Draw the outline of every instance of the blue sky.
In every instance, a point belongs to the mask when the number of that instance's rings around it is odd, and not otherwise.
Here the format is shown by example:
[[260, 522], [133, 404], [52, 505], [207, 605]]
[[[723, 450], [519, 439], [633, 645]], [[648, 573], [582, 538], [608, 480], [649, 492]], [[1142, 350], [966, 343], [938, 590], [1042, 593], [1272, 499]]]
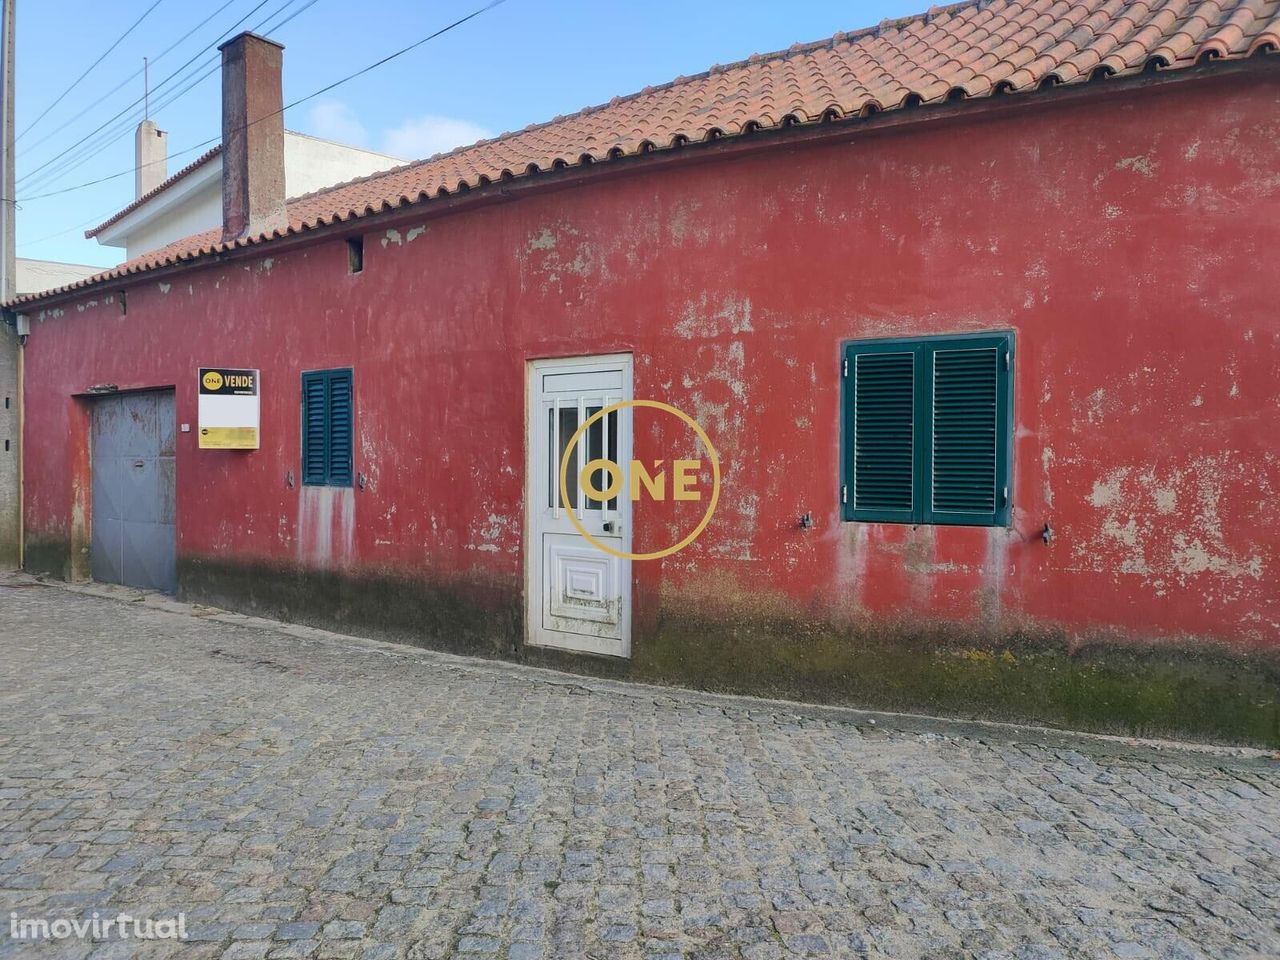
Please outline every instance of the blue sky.
[[[285, 45], [284, 102], [301, 98], [480, 7], [485, 0], [362, 0], [204, 0], [199, 4], [164, 0], [44, 118], [38, 116], [155, 1], [23, 0], [17, 13], [18, 256], [104, 265], [118, 263], [124, 252], [83, 238], [83, 232], [133, 199], [133, 129], [142, 113], [142, 58], [151, 57], [152, 103], [162, 103], [216, 64], [214, 47], [238, 22], [267, 31]], [[925, 0], [759, 2], [648, 0], [626, 3], [609, 0], [510, 0], [416, 51], [286, 113], [286, 127], [414, 159], [489, 135], [518, 128], [722, 63], [921, 11]], [[170, 173], [208, 148], [188, 149], [219, 135], [219, 76], [216, 71], [152, 115], [169, 134]], [[122, 111], [100, 134], [48, 166], [39, 168]], [[41, 199], [36, 196], [125, 172], [129, 173], [89, 187]], [[209, 22], [175, 47], [174, 42], [210, 16]], [[296, 13], [276, 31], [269, 28]]]

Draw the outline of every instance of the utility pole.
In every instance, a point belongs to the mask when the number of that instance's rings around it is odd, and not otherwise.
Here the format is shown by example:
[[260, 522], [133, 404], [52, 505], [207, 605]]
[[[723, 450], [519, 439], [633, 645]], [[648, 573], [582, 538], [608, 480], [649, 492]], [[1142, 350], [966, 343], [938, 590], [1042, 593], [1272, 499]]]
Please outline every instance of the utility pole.
[[4, 245], [0, 257], [0, 297], [7, 302], [15, 296], [16, 218], [14, 156], [15, 0], [3, 0], [3, 39], [2, 43], [3, 63], [3, 93], [0, 99], [0, 122], [3, 142], [0, 146], [0, 165], [3, 169], [2, 185], [3, 196], [0, 200], [0, 244]]
[[[22, 345], [14, 325], [0, 321], [0, 570], [18, 568], [21, 564], [22, 517], [21, 470]], [[0, 44], [0, 82], [3, 88], [0, 92], [0, 300], [6, 303], [14, 298], [16, 291], [16, 217], [14, 160], [15, 0], [0, 0], [3, 4]], [[6, 320], [13, 316], [6, 310]]]

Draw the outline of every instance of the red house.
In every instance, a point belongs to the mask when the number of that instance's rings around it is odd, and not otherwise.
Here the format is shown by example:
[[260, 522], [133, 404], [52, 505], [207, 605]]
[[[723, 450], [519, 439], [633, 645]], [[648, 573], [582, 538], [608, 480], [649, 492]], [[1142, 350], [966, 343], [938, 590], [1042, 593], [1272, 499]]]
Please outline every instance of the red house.
[[281, 170], [280, 48], [248, 34], [224, 48], [224, 225], [76, 284], [8, 305], [25, 338], [24, 549], [28, 569], [169, 589], [198, 601], [447, 649], [642, 679], [829, 702], [1280, 743], [1280, 320], [1271, 270], [1280, 242], [1280, 10], [1276, 3], [994, 2], [967, 3], [733, 64], [284, 204]]

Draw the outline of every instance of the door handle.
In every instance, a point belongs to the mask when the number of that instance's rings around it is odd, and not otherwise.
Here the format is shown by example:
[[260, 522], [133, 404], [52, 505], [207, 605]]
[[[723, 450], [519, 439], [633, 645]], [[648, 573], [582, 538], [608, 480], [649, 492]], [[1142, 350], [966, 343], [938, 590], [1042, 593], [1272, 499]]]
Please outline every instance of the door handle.
[[604, 532], [616, 534], [621, 532], [621, 525], [619, 521], [608, 520], [601, 525]]
[[144, 460], [135, 460], [133, 464], [134, 468], [142, 468], [146, 465]]

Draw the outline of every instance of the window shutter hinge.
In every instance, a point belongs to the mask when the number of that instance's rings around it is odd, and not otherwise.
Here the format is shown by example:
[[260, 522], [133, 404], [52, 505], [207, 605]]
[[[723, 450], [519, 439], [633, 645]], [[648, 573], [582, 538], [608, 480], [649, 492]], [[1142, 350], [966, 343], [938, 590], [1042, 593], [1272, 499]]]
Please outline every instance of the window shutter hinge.
[[849, 368], [849, 364], [847, 356], [843, 361], [843, 376], [846, 377], [848, 376]]
[[1009, 493], [1008, 486], [1006, 485], [1002, 487], [1001, 496], [1001, 506], [1007, 505], [1009, 497]]
[[1006, 371], [1011, 370], [1011, 352], [1006, 351], [1004, 355], [1004, 367]]
[[847, 491], [847, 485], [842, 485], [842, 504], [847, 504], [848, 500]]

